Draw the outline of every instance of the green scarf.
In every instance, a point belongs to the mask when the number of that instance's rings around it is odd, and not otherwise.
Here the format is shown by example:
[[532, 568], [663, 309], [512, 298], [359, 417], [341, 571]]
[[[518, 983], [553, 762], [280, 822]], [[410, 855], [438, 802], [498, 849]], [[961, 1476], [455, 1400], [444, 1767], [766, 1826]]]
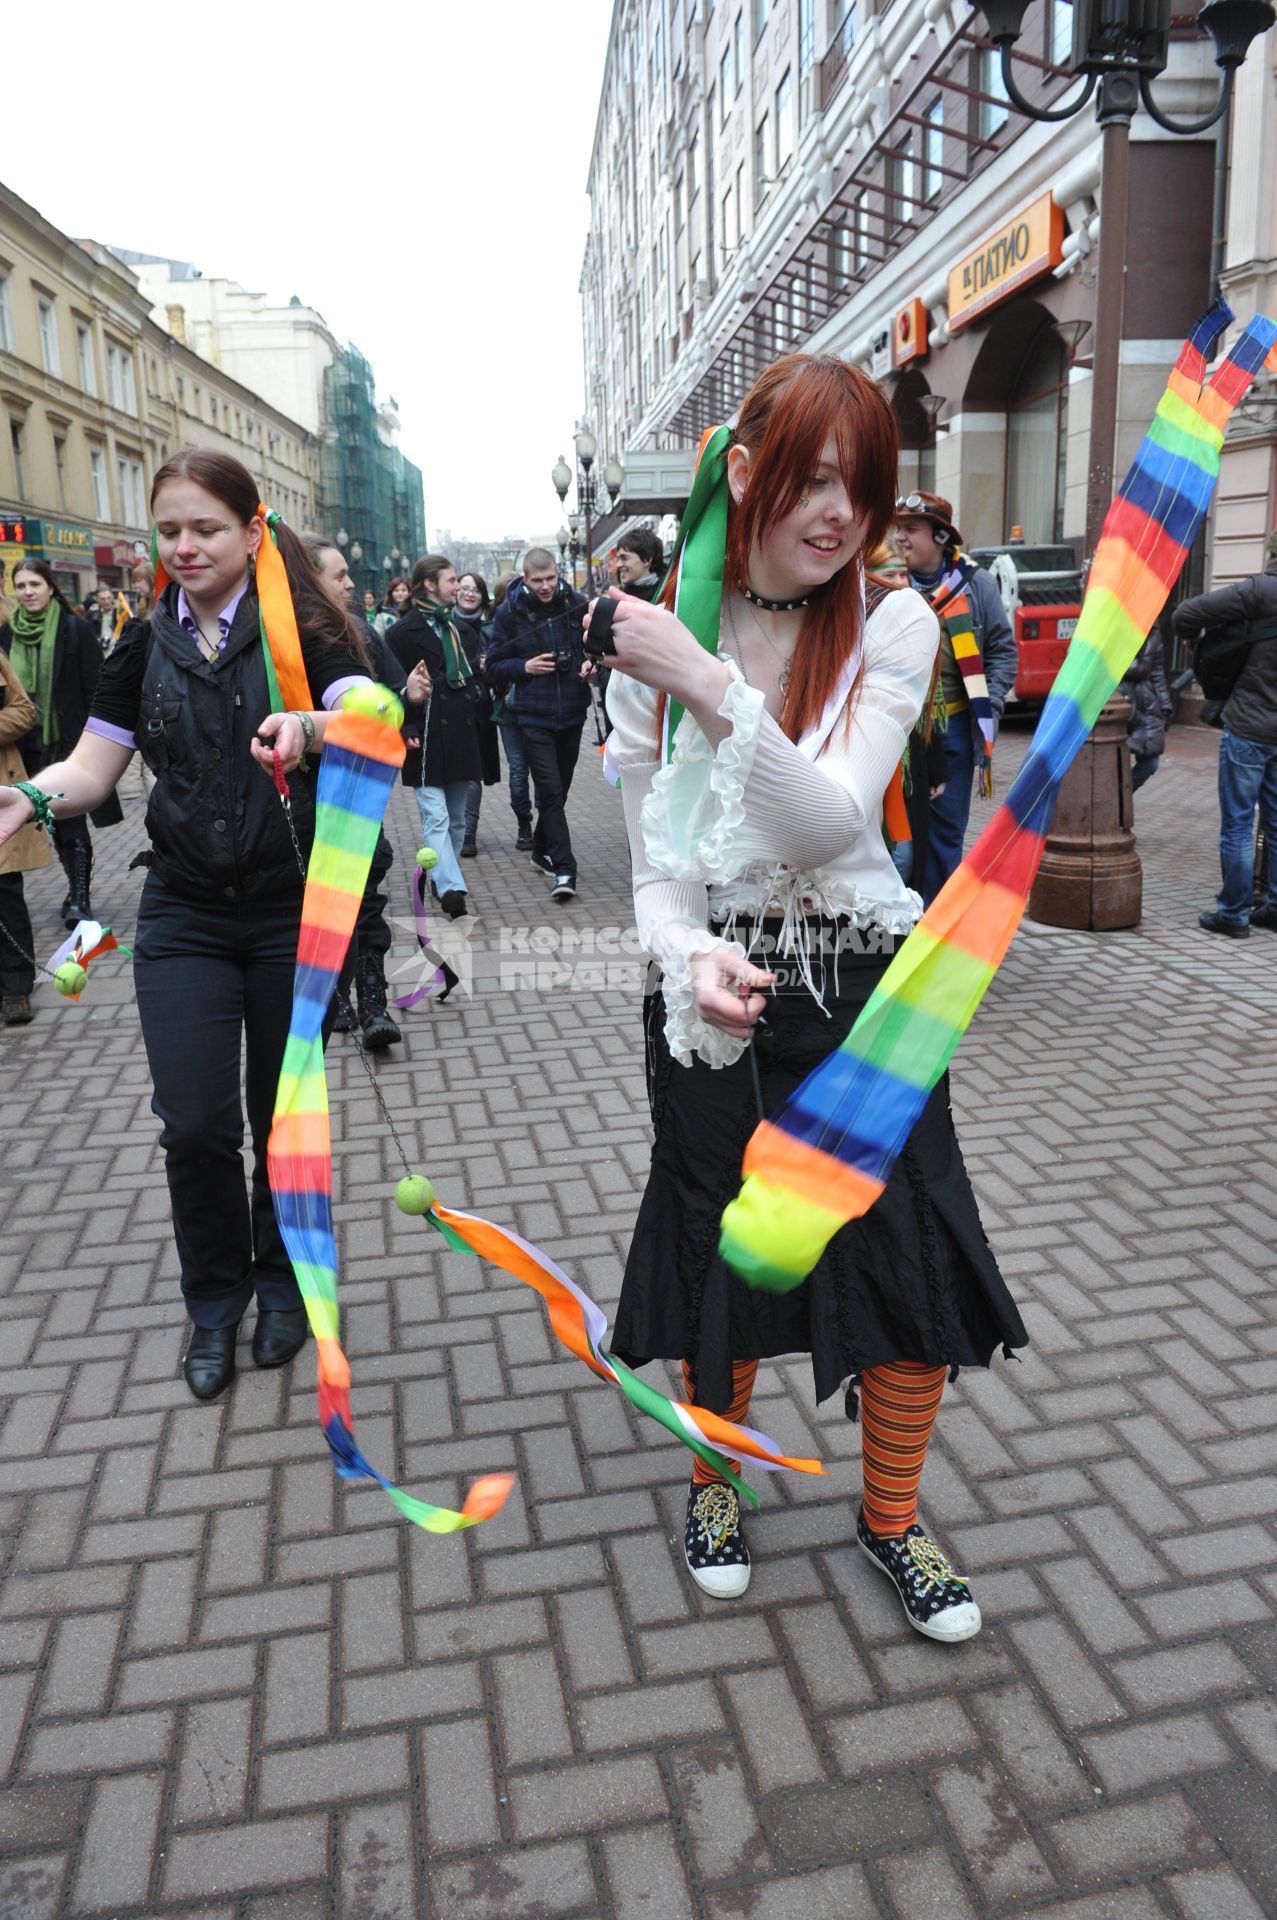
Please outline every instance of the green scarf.
[[52, 596], [42, 614], [32, 614], [20, 602], [13, 610], [10, 621], [12, 635], [11, 660], [15, 672], [32, 699], [36, 709], [38, 730], [43, 744], [47, 746], [56, 738], [53, 720], [53, 692], [56, 634], [61, 611], [60, 603]]
[[413, 602], [430, 622], [439, 637], [445, 661], [447, 683], [450, 688], [459, 689], [473, 678], [473, 673], [452, 620], [451, 611], [447, 606], [422, 595], [417, 595]]

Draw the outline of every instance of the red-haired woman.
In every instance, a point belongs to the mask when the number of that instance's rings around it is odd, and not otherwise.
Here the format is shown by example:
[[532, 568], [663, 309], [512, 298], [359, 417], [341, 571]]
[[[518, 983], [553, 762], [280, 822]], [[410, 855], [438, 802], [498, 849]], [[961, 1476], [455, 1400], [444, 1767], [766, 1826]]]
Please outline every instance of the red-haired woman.
[[[625, 1273], [613, 1345], [630, 1363], [680, 1359], [688, 1399], [736, 1420], [745, 1418], [759, 1360], [810, 1352], [818, 1401], [849, 1381], [860, 1389], [865, 1493], [856, 1533], [867, 1555], [894, 1581], [913, 1626], [949, 1643], [978, 1632], [980, 1614], [966, 1584], [916, 1522], [917, 1484], [947, 1373], [1028, 1338], [989, 1250], [953, 1130], [946, 1082], [936, 1088], [874, 1209], [838, 1233], [806, 1283], [785, 1296], [749, 1290], [717, 1256], [720, 1214], [739, 1186], [742, 1153], [758, 1116], [749, 1048], [770, 1114], [841, 1041], [922, 910], [896, 871], [883, 831], [883, 800], [929, 688], [939, 635], [934, 615], [915, 591], [878, 588], [865, 609], [863, 555], [882, 539], [892, 515], [898, 456], [893, 412], [877, 386], [839, 359], [788, 356], [764, 372], [746, 399], [717, 476], [727, 495], [721, 624], [714, 653], [666, 609], [627, 596], [617, 603], [610, 711], [632, 853], [637, 928], [664, 979], [646, 1009], [648, 1083], [655, 1129], [652, 1168]], [[750, 1573], [735, 1492], [697, 1460], [689, 1494], [684, 1552], [697, 1585], [718, 1598], [742, 1594]], [[669, 763], [661, 766], [661, 695], [684, 709]]]
[[[367, 681], [365, 628], [327, 593], [303, 543], [280, 521], [273, 525], [293, 602], [310, 702], [306, 710], [272, 713], [254, 576], [267, 529], [251, 474], [231, 456], [199, 450], [179, 453], [158, 469], [151, 494], [160, 561], [170, 578], [148, 620], [131, 622], [103, 666], [83, 732], [70, 755], [22, 787], [0, 788], [0, 844], [33, 818], [74, 818], [111, 794], [136, 747], [154, 777], [146, 815], [152, 847], [135, 938], [135, 987], [162, 1133], [183, 1295], [192, 1330], [182, 1367], [196, 1398], [215, 1398], [232, 1379], [238, 1322], [256, 1294], [253, 1359], [261, 1367], [280, 1366], [301, 1348], [307, 1327], [301, 1296], [275, 1221], [267, 1177], [266, 1144], [289, 1023], [303, 884], [293, 841], [270, 776], [271, 756], [258, 739], [272, 740], [290, 780], [293, 821], [304, 856], [314, 828], [314, 777], [299, 767], [344, 689]], [[251, 1203], [240, 1157], [246, 1104], [254, 1151]], [[240, 1053], [246, 1037], [247, 1076], [241, 1103]]]

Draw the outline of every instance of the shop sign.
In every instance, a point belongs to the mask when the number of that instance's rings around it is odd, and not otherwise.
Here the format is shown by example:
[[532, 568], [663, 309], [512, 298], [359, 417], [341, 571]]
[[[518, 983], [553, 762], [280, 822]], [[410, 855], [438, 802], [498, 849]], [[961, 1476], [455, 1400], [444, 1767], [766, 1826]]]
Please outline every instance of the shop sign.
[[872, 337], [870, 345], [870, 374], [875, 379], [880, 379], [891, 371], [891, 331], [885, 328]]
[[1048, 192], [993, 234], [949, 271], [949, 329], [954, 333], [1060, 263], [1063, 255], [1064, 213]]
[[893, 357], [895, 367], [899, 368], [926, 355], [928, 348], [927, 312], [923, 301], [917, 297], [906, 303], [896, 314], [893, 329]]
[[87, 527], [45, 520], [44, 525], [44, 547], [51, 561], [71, 565], [78, 560], [91, 561], [94, 555], [95, 545], [92, 530]]
[[37, 545], [40, 539], [39, 522], [26, 519], [23, 515], [11, 518], [0, 520], [0, 545], [23, 547], [33, 540]]

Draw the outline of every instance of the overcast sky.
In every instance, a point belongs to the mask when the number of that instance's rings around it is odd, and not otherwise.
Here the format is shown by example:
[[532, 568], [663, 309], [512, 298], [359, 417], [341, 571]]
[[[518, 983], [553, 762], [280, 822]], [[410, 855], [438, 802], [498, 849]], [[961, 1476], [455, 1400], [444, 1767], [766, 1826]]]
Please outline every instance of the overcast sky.
[[475, 537], [550, 533], [561, 518], [548, 474], [584, 405], [578, 284], [588, 220], [586, 180], [610, 17], [610, 0], [364, 0], [355, 5], [198, 7], [129, 0], [110, 10], [109, 48], [100, 6], [65, 0], [56, 10], [57, 66], [37, 85], [7, 87], [0, 129], [3, 181], [66, 233], [179, 259], [286, 300], [294, 291], [372, 360], [379, 391], [399, 401], [404, 452], [423, 468], [428, 526]]

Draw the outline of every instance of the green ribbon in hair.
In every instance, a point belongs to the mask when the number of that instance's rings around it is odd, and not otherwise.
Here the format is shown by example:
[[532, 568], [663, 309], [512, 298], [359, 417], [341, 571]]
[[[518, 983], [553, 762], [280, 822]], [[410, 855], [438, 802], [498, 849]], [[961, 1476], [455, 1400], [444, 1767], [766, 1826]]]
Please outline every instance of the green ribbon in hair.
[[[727, 452], [731, 442], [731, 429], [725, 424], [714, 430], [702, 450], [689, 500], [682, 516], [675, 552], [677, 578], [674, 613], [711, 655], [717, 655], [724, 586], [724, 565], [728, 515]], [[672, 754], [673, 739], [684, 709], [671, 699], [665, 736], [665, 754]]]

